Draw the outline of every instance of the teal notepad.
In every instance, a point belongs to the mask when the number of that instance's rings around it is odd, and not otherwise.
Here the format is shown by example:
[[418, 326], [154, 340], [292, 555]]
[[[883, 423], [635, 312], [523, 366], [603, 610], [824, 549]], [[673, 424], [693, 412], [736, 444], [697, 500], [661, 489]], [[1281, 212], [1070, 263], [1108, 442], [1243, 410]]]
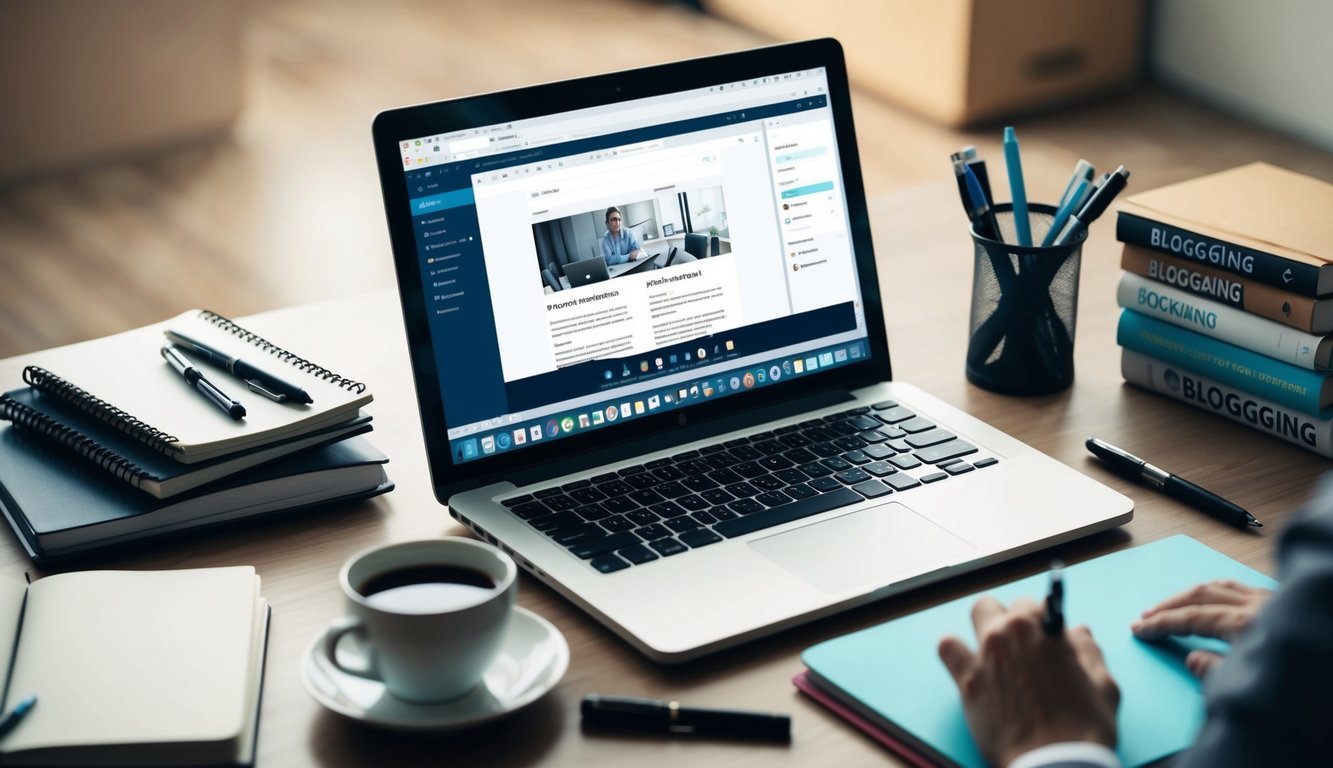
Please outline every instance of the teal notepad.
[[[1140, 765], [1182, 750], [1192, 742], [1204, 719], [1202, 686], [1184, 666], [1187, 651], [1202, 647], [1225, 649], [1225, 644], [1196, 637], [1151, 645], [1134, 638], [1128, 626], [1146, 609], [1191, 586], [1214, 579], [1230, 579], [1258, 587], [1276, 587], [1276, 581], [1186, 536], [1179, 535], [1068, 567], [1064, 572], [1066, 620], [1070, 626], [1087, 624], [1103, 650], [1109, 670], [1121, 688], [1118, 753], [1126, 766]], [[802, 657], [816, 684], [881, 727], [935, 759], [965, 767], [986, 765], [969, 733], [956, 685], [935, 652], [940, 638], [953, 632], [975, 649], [975, 637], [970, 618], [971, 607], [982, 594], [991, 594], [1006, 605], [1024, 595], [1040, 602], [1048, 589], [1048, 576], [1040, 574], [813, 646]]]

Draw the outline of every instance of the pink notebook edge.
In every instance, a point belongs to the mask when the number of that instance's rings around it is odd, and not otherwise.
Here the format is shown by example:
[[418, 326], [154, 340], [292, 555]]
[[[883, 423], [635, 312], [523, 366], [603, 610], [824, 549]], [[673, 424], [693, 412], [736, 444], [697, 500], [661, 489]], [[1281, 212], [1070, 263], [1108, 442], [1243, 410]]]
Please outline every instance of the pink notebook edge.
[[799, 691], [834, 714], [841, 718], [915, 768], [937, 768], [933, 762], [907, 744], [877, 726], [869, 720], [840, 702], [829, 693], [821, 688], [811, 679], [807, 670], [803, 669], [792, 678], [792, 682]]

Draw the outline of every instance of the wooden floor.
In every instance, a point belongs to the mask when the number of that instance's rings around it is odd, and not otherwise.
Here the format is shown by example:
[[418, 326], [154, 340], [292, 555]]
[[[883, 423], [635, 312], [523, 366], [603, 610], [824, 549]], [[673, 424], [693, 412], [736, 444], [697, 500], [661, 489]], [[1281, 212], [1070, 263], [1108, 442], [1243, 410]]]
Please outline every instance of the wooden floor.
[[[249, 104], [234, 131], [212, 140], [0, 188], [0, 358], [139, 326], [200, 305], [233, 316], [393, 285], [390, 258], [369, 136], [372, 115], [384, 108], [754, 46], [772, 41], [730, 23], [662, 2], [516, 0], [509, 2], [256, 2], [248, 7], [244, 49]], [[1261, 158], [1333, 180], [1333, 156], [1227, 118], [1171, 93], [1147, 87], [1084, 106], [1018, 120], [1031, 195], [1056, 194], [1079, 156], [1102, 168], [1124, 163], [1133, 170], [1132, 188], [1140, 189]], [[965, 143], [975, 143], [991, 158], [999, 158], [999, 126], [967, 133], [945, 129], [865, 94], [855, 95], [855, 112], [868, 191], [872, 197], [948, 176], [947, 154]], [[607, 29], [651, 29], [650, 44], [607, 45]]]

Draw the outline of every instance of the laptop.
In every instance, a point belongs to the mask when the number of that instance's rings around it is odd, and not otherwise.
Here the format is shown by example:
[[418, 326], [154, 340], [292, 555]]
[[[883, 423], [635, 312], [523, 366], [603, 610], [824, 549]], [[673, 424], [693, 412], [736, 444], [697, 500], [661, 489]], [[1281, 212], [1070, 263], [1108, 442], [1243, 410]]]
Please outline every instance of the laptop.
[[609, 276], [605, 257], [599, 256], [577, 261], [565, 265], [564, 273], [572, 289], [578, 287], [608, 280]]
[[[433, 490], [455, 518], [654, 660], [681, 662], [888, 596], [1125, 523], [1132, 518], [1132, 501], [891, 374], [881, 298], [840, 44], [826, 38], [387, 111], [374, 119], [374, 139]], [[604, 282], [579, 293], [545, 293], [537, 268], [539, 248], [585, 252], [596, 227], [563, 226], [563, 221], [600, 221], [612, 205], [629, 221], [655, 220], [669, 246], [689, 232], [719, 238], [724, 254]]]

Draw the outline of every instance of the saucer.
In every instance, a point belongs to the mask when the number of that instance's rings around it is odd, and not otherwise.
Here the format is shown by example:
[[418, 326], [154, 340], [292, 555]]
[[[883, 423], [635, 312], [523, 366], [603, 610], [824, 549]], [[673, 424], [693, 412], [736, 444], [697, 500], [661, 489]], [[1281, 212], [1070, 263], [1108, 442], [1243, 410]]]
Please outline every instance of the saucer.
[[566, 671], [569, 659], [569, 648], [563, 635], [549, 622], [535, 613], [516, 606], [511, 617], [498, 655], [485, 672], [482, 683], [462, 697], [444, 702], [425, 704], [407, 702], [392, 696], [381, 682], [347, 674], [332, 664], [324, 652], [324, 639], [328, 629], [319, 632], [302, 656], [301, 677], [306, 689], [318, 703], [337, 713], [373, 726], [406, 731], [445, 731], [466, 729], [505, 716], [535, 701], [554, 687]]

